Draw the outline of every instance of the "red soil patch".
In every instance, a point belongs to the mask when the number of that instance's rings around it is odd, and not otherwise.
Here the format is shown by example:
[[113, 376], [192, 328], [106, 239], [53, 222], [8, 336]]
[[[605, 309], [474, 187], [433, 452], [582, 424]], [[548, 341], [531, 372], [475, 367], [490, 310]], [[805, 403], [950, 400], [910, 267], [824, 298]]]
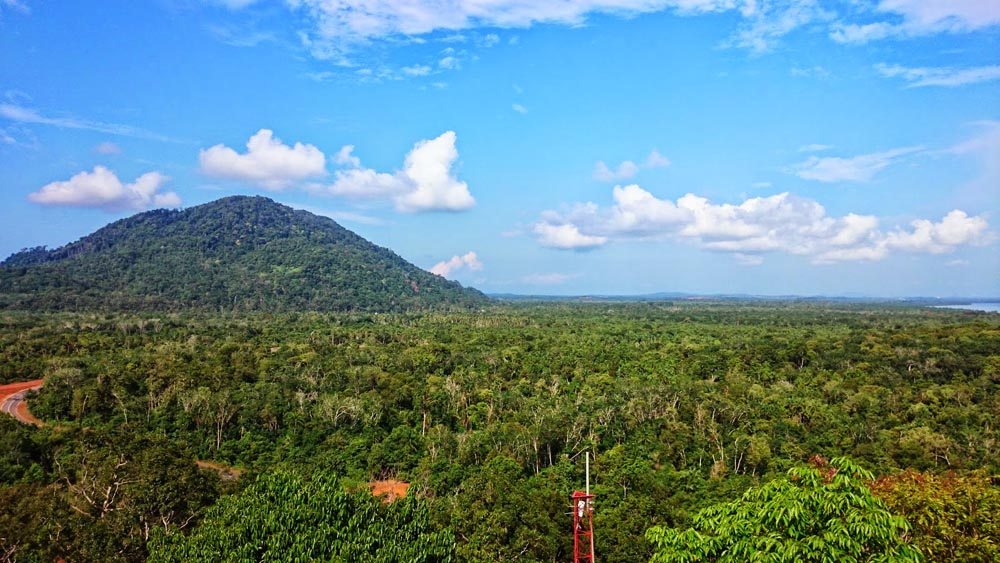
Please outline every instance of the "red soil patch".
[[42, 426], [42, 421], [36, 417], [32, 415], [28, 409], [27, 401], [21, 401], [16, 408], [16, 418], [24, 422], [37, 426]]
[[0, 385], [0, 402], [8, 396], [17, 392], [36, 387], [41, 387], [43, 383], [42, 379], [12, 383]]
[[410, 486], [409, 483], [396, 480], [381, 480], [379, 481], [373, 481], [369, 483], [369, 488], [374, 496], [381, 497], [384, 503], [390, 503], [400, 498], [405, 497]]

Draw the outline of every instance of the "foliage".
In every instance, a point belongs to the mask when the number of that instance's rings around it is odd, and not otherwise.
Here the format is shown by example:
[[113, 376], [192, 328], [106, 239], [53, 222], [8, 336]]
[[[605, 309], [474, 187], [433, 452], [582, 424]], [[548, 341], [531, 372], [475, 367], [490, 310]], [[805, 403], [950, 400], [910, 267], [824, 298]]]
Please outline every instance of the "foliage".
[[952, 472], [936, 475], [909, 470], [879, 479], [873, 484], [873, 490], [893, 512], [904, 514], [912, 525], [914, 542], [930, 561], [959, 561], [971, 563], [1000, 561], [1000, 485], [981, 471], [963, 475]]
[[369, 310], [386, 311], [479, 306], [489, 301], [483, 294], [417, 268], [389, 250], [373, 244], [327, 218], [292, 209], [265, 198], [236, 196], [180, 211], [154, 210], [115, 222], [78, 241], [53, 250], [38, 248], [25, 250], [0, 263], [0, 308], [59, 310], [175, 310], [192, 309], [234, 311]]
[[259, 476], [254, 483], [238, 494], [224, 497], [209, 510], [201, 524], [189, 536], [156, 534], [151, 544], [150, 561], [196, 562], [201, 561], [305, 561], [309, 560], [365, 562], [447, 562], [453, 559], [454, 538], [450, 530], [429, 530], [427, 508], [412, 496], [386, 505], [367, 492], [347, 494], [336, 477], [324, 472], [316, 472], [307, 477], [293, 471], [281, 469]]
[[[566, 495], [583, 483], [582, 451], [591, 450], [597, 551], [605, 563], [649, 560], [654, 548], [643, 536], [649, 526], [688, 527], [701, 508], [741, 496], [747, 489], [781, 477], [814, 454], [850, 457], [881, 475], [911, 467], [925, 472], [1000, 470], [1000, 316], [889, 306], [779, 302], [677, 302], [632, 304], [506, 304], [475, 312], [226, 314], [195, 312], [132, 314], [0, 312], [0, 382], [45, 377], [45, 388], [28, 399], [33, 413], [48, 422], [46, 428], [0, 426], [0, 494], [24, 492], [23, 502], [0, 505], [0, 517], [42, 522], [37, 529], [18, 530], [19, 560], [138, 560], [145, 556], [144, 524], [169, 510], [148, 499], [192, 497], [191, 506], [171, 505], [192, 518], [182, 533], [193, 533], [220, 486], [241, 487], [246, 482], [204, 483], [200, 471], [181, 479], [198, 458], [238, 466], [252, 476], [284, 463], [324, 468], [352, 488], [379, 477], [408, 481], [427, 507], [430, 530], [454, 530], [456, 560], [560, 561], [571, 557]], [[127, 456], [128, 479], [140, 478], [114, 516], [85, 516], [70, 507], [84, 467], [104, 477], [120, 454]], [[169, 461], [144, 456], [143, 450], [161, 450]], [[144, 466], [172, 468], [160, 478]]]
[[[16, 553], [15, 560], [39, 560], [132, 561], [145, 559], [147, 539], [153, 529], [174, 532], [193, 524], [202, 510], [214, 501], [218, 493], [217, 481], [212, 474], [199, 471], [178, 447], [158, 435], [133, 435], [131, 428], [98, 431], [65, 429], [36, 431], [36, 437], [45, 451], [31, 466], [31, 475], [0, 487], [0, 529], [8, 531], [0, 536], [0, 553]], [[11, 527], [10, 522], [23, 522]]]
[[702, 510], [693, 518], [693, 527], [683, 531], [671, 528], [653, 527], [647, 533], [647, 539], [654, 544], [656, 552], [650, 561], [655, 563], [709, 561], [731, 562], [754, 561], [831, 561], [921, 561], [920, 552], [906, 541], [909, 524], [901, 517], [892, 515], [885, 506], [866, 486], [872, 475], [846, 458], [837, 458], [828, 463], [820, 459], [813, 465], [789, 469], [788, 479], [776, 479], [762, 486], [749, 489], [739, 500], [720, 504]]

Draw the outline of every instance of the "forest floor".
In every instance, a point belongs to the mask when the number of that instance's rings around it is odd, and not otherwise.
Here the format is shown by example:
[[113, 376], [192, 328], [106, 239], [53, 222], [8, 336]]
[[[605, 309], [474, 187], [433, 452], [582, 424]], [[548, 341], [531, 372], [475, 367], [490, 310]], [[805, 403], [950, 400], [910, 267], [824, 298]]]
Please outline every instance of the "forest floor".
[[38, 426], [42, 426], [42, 421], [33, 416], [29, 411], [27, 407], [26, 395], [29, 391], [41, 388], [43, 384], [43, 379], [0, 385], [0, 411], [1, 411], [14, 417], [22, 423]]

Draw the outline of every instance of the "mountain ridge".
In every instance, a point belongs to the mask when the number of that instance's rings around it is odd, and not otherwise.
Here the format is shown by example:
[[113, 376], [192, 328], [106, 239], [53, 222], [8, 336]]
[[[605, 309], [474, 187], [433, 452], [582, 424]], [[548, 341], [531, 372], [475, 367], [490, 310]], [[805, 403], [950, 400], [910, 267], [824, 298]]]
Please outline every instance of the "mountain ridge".
[[386, 248], [377, 246], [326, 217], [291, 208], [260, 196], [231, 196], [182, 210], [152, 210], [115, 221], [76, 241], [51, 250], [39, 247], [22, 250], [0, 263], [0, 308], [59, 310], [170, 310], [193, 309], [284, 311], [328, 310], [335, 311], [397, 311], [480, 306], [490, 301], [484, 294], [416, 267]]

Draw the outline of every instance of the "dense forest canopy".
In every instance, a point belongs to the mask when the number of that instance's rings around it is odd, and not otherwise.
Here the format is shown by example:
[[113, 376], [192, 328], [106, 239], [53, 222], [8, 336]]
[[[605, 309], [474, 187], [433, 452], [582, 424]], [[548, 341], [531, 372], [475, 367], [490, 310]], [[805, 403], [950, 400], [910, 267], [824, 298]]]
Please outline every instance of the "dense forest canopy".
[[[905, 470], [978, 482], [987, 496], [963, 497], [932, 516], [965, 534], [974, 529], [983, 542], [955, 542], [914, 520], [909, 537], [939, 553], [960, 549], [980, 555], [997, 546], [996, 521], [955, 513], [962, 501], [997, 506], [995, 475], [1000, 468], [1000, 320], [997, 315], [911, 308], [813, 304], [647, 303], [495, 306], [477, 313], [365, 314], [43, 314], [11, 312], [0, 315], [0, 382], [45, 377], [45, 388], [29, 399], [32, 412], [48, 423], [37, 430], [4, 419], [0, 457], [0, 521], [33, 523], [1, 538], [0, 549], [17, 549], [24, 560], [142, 560], [153, 534], [196, 534], [217, 501], [283, 466], [329, 473], [348, 491], [363, 489], [369, 480], [391, 477], [408, 481], [420, 507], [428, 511], [426, 534], [453, 534], [456, 560], [565, 561], [571, 552], [566, 496], [583, 482], [581, 452], [592, 451], [598, 550], [603, 561], [642, 561], [655, 553], [645, 534], [653, 526], [684, 529], [699, 511], [784, 476], [814, 456], [848, 456], [867, 472], [889, 478]], [[236, 466], [247, 472], [235, 483], [194, 468], [196, 458]], [[929, 505], [901, 500], [896, 485], [880, 489], [898, 517]], [[951, 498], [943, 481], [920, 477], [931, 488], [906, 498]], [[90, 490], [105, 490], [109, 483], [121, 483], [118, 497], [94, 503]]]
[[0, 264], [0, 308], [62, 310], [142, 310], [287, 311], [291, 310], [344, 311], [350, 310], [393, 311], [477, 307], [490, 301], [483, 294], [416, 267], [385, 248], [374, 245], [330, 219], [284, 206], [262, 197], [233, 196], [180, 211], [154, 210], [117, 221], [75, 242], [53, 250], [35, 248], [16, 253]]

